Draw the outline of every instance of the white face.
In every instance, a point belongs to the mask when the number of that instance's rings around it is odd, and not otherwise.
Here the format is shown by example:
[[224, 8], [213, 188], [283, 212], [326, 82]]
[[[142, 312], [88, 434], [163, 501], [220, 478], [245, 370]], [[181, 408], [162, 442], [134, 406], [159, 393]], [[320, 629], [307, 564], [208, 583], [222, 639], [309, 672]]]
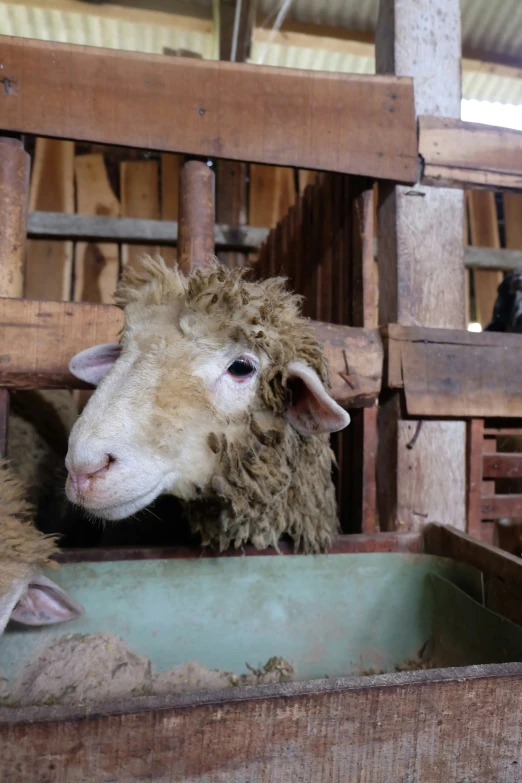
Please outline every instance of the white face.
[[[195, 499], [204, 495], [217, 468], [216, 456], [209, 443], [209, 436], [225, 434], [230, 441], [239, 438], [249, 425], [249, 414], [262, 408], [259, 390], [263, 374], [269, 366], [269, 358], [263, 354], [258, 355], [244, 345], [204, 333], [190, 314], [173, 319], [172, 306], [158, 305], [147, 310], [144, 318], [125, 334], [121, 354], [116, 346], [100, 346], [79, 354], [71, 363], [71, 371], [84, 380], [101, 383], [72, 430], [66, 464], [69, 473], [66, 488], [68, 498], [98, 517], [109, 520], [124, 519], [148, 505], [164, 492], [186, 500]], [[297, 362], [288, 372], [298, 385], [294, 404], [288, 408], [287, 417], [292, 426], [307, 435], [342, 429], [349, 421], [348, 415], [329, 396], [314, 371]]]

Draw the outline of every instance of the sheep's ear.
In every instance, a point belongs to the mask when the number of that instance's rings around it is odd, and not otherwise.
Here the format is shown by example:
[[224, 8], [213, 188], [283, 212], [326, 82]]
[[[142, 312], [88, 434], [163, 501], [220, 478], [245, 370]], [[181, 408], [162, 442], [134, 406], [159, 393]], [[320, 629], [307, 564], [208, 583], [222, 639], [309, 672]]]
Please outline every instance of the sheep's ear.
[[286, 417], [291, 424], [300, 434], [307, 436], [340, 431], [346, 427], [350, 421], [349, 414], [334, 401], [328, 393], [316, 372], [302, 362], [291, 362], [288, 367], [288, 377], [287, 386], [291, 394], [291, 400], [286, 412]]
[[69, 364], [69, 371], [76, 377], [81, 380], [96, 386], [100, 383], [119, 357], [121, 351], [121, 347], [120, 343], [107, 343], [89, 348], [75, 355], [71, 360]]
[[49, 579], [42, 575], [38, 575], [31, 580], [10, 615], [10, 619], [27, 626], [40, 626], [66, 622], [80, 617], [83, 613], [83, 608], [69, 596], [57, 585]]

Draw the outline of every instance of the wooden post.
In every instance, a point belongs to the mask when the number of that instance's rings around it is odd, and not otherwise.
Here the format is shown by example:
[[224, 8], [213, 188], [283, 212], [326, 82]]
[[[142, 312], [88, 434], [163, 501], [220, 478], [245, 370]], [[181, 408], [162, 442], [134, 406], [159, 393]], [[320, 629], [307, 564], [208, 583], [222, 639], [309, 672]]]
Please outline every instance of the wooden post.
[[214, 195], [214, 174], [210, 167], [204, 162], [196, 160], [186, 162], [181, 170], [178, 232], [178, 260], [181, 270], [187, 273], [194, 268], [207, 266], [214, 256], [214, 228], [215, 218]]
[[23, 293], [23, 271], [27, 224], [30, 160], [20, 140], [3, 136], [0, 140], [0, 297], [21, 297]]
[[[23, 282], [24, 256], [27, 230], [30, 160], [29, 156], [25, 151], [21, 140], [3, 136], [0, 140], [0, 296], [17, 298], [23, 296]], [[9, 395], [6, 389], [0, 389], [0, 459], [7, 455], [8, 420], [9, 416]]]
[[[379, 323], [461, 328], [465, 326], [464, 247], [463, 238], [464, 196], [461, 190], [423, 187], [379, 186], [378, 232], [380, 301], [379, 306]], [[403, 420], [398, 397], [394, 394], [379, 407], [378, 499], [380, 523], [383, 529], [415, 529], [428, 522], [437, 521], [465, 529], [465, 422], [424, 421], [419, 429], [419, 422]], [[415, 114], [460, 118], [461, 96], [461, 40], [459, 0], [381, 0], [376, 38], [376, 73], [413, 77], [415, 81]]]

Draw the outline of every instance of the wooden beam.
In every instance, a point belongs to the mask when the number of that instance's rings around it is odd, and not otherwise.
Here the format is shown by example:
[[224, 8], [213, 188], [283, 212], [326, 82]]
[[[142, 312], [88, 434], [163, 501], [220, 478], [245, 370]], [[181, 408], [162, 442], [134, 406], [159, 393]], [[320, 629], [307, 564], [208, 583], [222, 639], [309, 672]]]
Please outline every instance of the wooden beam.
[[[52, 212], [30, 212], [28, 218], [28, 236], [34, 238], [45, 238], [49, 237], [85, 241], [103, 241], [155, 245], [159, 244], [176, 246], [178, 241], [178, 220], [150, 220], [134, 218], [114, 218], [76, 214], [67, 214]], [[230, 250], [247, 251], [257, 249], [268, 237], [268, 228], [243, 225], [216, 224], [215, 229], [215, 242], [217, 247]]]
[[522, 131], [483, 125], [446, 117], [422, 116], [419, 120], [419, 152], [423, 162], [422, 183], [444, 187], [460, 187], [484, 189], [522, 189]]
[[322, 780], [327, 783], [350, 780], [351, 770], [364, 770], [365, 779], [374, 783], [421, 780], [426, 783], [461, 780], [515, 783], [522, 760], [520, 740], [522, 665], [511, 663], [324, 680], [154, 697], [133, 697], [125, 701], [114, 701], [94, 709], [84, 705], [2, 709], [0, 713], [0, 744], [3, 750], [4, 779], [36, 783], [42, 780], [42, 770], [55, 763], [74, 772], [76, 780], [92, 780], [94, 758], [99, 782], [131, 783], [147, 778], [208, 783], [219, 780], [267, 782]]
[[522, 494], [494, 494], [492, 495], [484, 495], [481, 499], [481, 516], [483, 519], [494, 520], [506, 518], [508, 519], [519, 518], [522, 516]]
[[246, 62], [250, 56], [251, 43], [255, 17], [256, 0], [243, 0], [239, 4], [234, 0], [216, 0], [219, 4], [219, 59], [224, 61], [237, 62]]
[[490, 332], [474, 333], [463, 330], [435, 329], [390, 325], [383, 330], [387, 359], [387, 374], [383, 383], [391, 388], [404, 388], [406, 408], [409, 415], [416, 416], [467, 418], [504, 417], [522, 417], [522, 342], [519, 335]]
[[141, 148], [367, 175], [413, 183], [417, 169], [417, 144], [413, 105], [413, 80], [390, 77], [313, 73], [282, 69], [141, 54], [28, 40], [0, 36], [4, 82], [11, 87], [0, 91], [0, 130], [13, 131]]
[[28, 206], [30, 161], [29, 156], [25, 151], [22, 141], [14, 138], [0, 137], [0, 296], [23, 296], [23, 278]]
[[[379, 249], [379, 323], [420, 324], [432, 327], [464, 327], [465, 291], [463, 250], [464, 200], [462, 192], [416, 186], [412, 188], [379, 185], [378, 245]], [[464, 530], [466, 522], [465, 422], [419, 422], [402, 420], [400, 399], [394, 395], [382, 401], [379, 411], [379, 449], [377, 470], [380, 529], [415, 529], [430, 521], [442, 521]], [[459, 0], [381, 0], [376, 36], [376, 64], [378, 72], [413, 77], [415, 81], [415, 115], [436, 114], [459, 117], [461, 109], [461, 41]]]
[[484, 453], [483, 458], [483, 474], [485, 478], [522, 478], [522, 454], [496, 452], [494, 453]]
[[[68, 372], [68, 364], [74, 354], [95, 344], [117, 341], [123, 324], [122, 310], [112, 306], [81, 303], [41, 302], [12, 299], [0, 299], [0, 386], [19, 388], [51, 388], [55, 387], [86, 388], [85, 384], [74, 379]], [[381, 339], [377, 330], [353, 328], [315, 322], [317, 337], [323, 345], [332, 372], [332, 394], [345, 407], [360, 407], [374, 403], [380, 391], [383, 355]], [[345, 380], [347, 359], [351, 370], [349, 381]]]
[[212, 264], [215, 252], [214, 237], [215, 211], [215, 181], [214, 172], [204, 161], [196, 160], [190, 160], [185, 162], [181, 170], [179, 193], [179, 231], [178, 262], [181, 270], [187, 274], [197, 268], [205, 268]]
[[[472, 244], [484, 247], [490, 247], [497, 250], [500, 248], [500, 240], [497, 211], [494, 192], [478, 190], [466, 192], [469, 219], [470, 237]], [[497, 289], [502, 279], [502, 273], [498, 270], [489, 270], [477, 269], [473, 271], [474, 283], [475, 307], [475, 319], [485, 328], [491, 319], [497, 295]]]
[[[160, 221], [60, 213], [56, 212], [29, 212], [27, 232], [29, 237], [42, 239], [51, 237], [79, 241], [106, 241], [156, 245], [161, 243], [169, 247], [178, 244], [178, 220], [164, 219]], [[267, 240], [269, 228], [254, 225], [218, 223], [215, 227], [215, 243], [218, 249], [235, 250], [239, 252], [249, 252], [257, 249]], [[469, 268], [510, 270], [522, 267], [522, 250], [512, 250], [470, 246], [465, 247], [465, 265]], [[173, 202], [164, 203], [169, 216], [177, 213], [177, 192]], [[303, 177], [302, 185], [308, 184], [315, 179], [315, 173], [313, 178]], [[374, 251], [377, 256], [377, 246], [375, 242]], [[218, 179], [218, 203], [220, 192]], [[162, 174], [162, 188], [165, 179]], [[178, 156], [172, 156], [176, 161]], [[511, 196], [517, 194], [505, 194]]]

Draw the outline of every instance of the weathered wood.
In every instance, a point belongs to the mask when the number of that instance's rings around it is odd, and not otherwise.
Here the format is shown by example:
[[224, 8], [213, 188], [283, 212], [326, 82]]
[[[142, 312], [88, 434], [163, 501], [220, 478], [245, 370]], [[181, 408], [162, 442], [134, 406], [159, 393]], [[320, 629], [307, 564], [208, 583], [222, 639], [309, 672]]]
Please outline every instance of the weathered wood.
[[[27, 388], [49, 388], [56, 387], [85, 388], [84, 384], [72, 378], [68, 372], [68, 363], [74, 354], [93, 345], [117, 340], [123, 323], [122, 311], [112, 306], [80, 303], [38, 302], [26, 300], [0, 299], [0, 386]], [[357, 407], [373, 404], [380, 391], [382, 368], [382, 345], [378, 331], [338, 326], [316, 322], [315, 327], [317, 336], [323, 346], [331, 368], [333, 396], [343, 405]], [[351, 367], [350, 384], [345, 380], [345, 352]]]
[[[478, 269], [507, 270], [522, 268], [522, 250], [517, 250], [482, 247], [467, 246], [465, 249], [465, 263], [467, 268]], [[504, 194], [507, 195], [519, 195], [517, 194]]]
[[481, 490], [483, 475], [483, 448], [484, 420], [475, 418], [470, 420], [467, 424], [466, 457], [467, 493], [467, 533], [481, 541], [481, 515], [480, 510]]
[[504, 193], [503, 196], [505, 239], [506, 249], [505, 254], [513, 254], [513, 262], [515, 259], [515, 255], [518, 259], [516, 267], [522, 267], [522, 236], [522, 193]]
[[487, 478], [522, 478], [522, 454], [496, 452], [494, 453], [484, 453], [483, 458], [483, 475]]
[[[36, 142], [30, 193], [29, 210], [34, 210], [73, 213], [75, 208], [74, 197], [74, 143], [50, 139], [38, 138]], [[71, 298], [72, 271], [74, 247], [70, 241], [59, 241], [50, 238], [43, 241], [29, 241], [25, 267], [24, 296], [33, 299], [46, 299], [67, 300]]]
[[[216, 218], [220, 224], [230, 224], [231, 235], [233, 238], [233, 227], [237, 227], [238, 232], [236, 238], [242, 234], [247, 222], [247, 164], [221, 160], [217, 162], [216, 181]], [[245, 253], [221, 252], [218, 256], [220, 261], [230, 268], [242, 267], [247, 263], [247, 257]]]
[[296, 197], [294, 170], [290, 168], [252, 164], [250, 168], [249, 203], [249, 221], [252, 226], [273, 228], [282, 219], [286, 216], [290, 208], [294, 204]]
[[0, 137], [0, 296], [23, 296], [23, 277], [28, 204], [30, 160], [20, 140], [14, 138]]
[[[416, 186], [412, 188], [387, 186], [379, 183], [378, 245], [379, 275], [379, 323], [420, 324], [433, 327], [464, 327], [465, 280], [463, 251], [464, 201], [462, 192]], [[419, 524], [439, 520], [463, 529], [465, 525], [465, 422], [424, 422], [420, 431], [416, 422], [402, 421], [400, 404], [388, 401], [379, 412], [379, 440], [388, 445], [378, 448], [384, 463], [377, 466], [380, 525], [389, 528], [398, 524], [404, 529], [416, 529]], [[460, 117], [461, 105], [461, 14], [458, 0], [388, 0], [381, 2], [376, 35], [376, 72], [414, 77], [415, 83], [415, 115], [431, 114]]]
[[522, 754], [518, 729], [522, 714], [519, 692], [522, 685], [522, 666], [517, 663], [371, 676], [226, 690], [210, 693], [137, 698], [88, 711], [83, 706], [1, 710], [0, 717], [0, 742], [4, 779], [40, 783], [43, 775], [60, 783], [66, 780], [128, 783], [147, 778], [162, 783], [174, 781], [270, 783], [274, 781], [340, 783], [361, 778], [376, 783], [411, 780], [432, 783], [465, 780], [474, 783], [518, 783]]
[[[115, 218], [51, 212], [30, 212], [28, 218], [28, 235], [33, 238], [43, 238], [52, 237], [84, 241], [104, 241], [125, 242], [129, 244], [176, 245], [178, 241], [178, 220], [148, 220], [133, 218]], [[268, 228], [245, 225], [216, 224], [215, 229], [215, 243], [218, 248], [242, 251], [256, 250], [268, 237]]]
[[[98, 302], [108, 304], [114, 301], [113, 297], [119, 275], [119, 251], [116, 243], [89, 242], [76, 244], [74, 272], [74, 300], [81, 301]], [[99, 215], [117, 217], [120, 213], [120, 204], [110, 185], [103, 156], [98, 154], [76, 156], [74, 163], [76, 188], [77, 211], [85, 215]]]
[[[291, 556], [302, 556], [296, 552], [292, 543], [282, 541], [278, 543], [280, 554], [273, 548], [258, 550], [250, 545], [221, 552], [209, 548], [193, 547], [146, 547], [62, 549], [55, 558], [61, 563], [92, 562], [155, 559], [193, 559], [226, 557]], [[341, 535], [333, 540], [329, 554], [345, 554], [383, 552], [400, 552], [421, 553], [423, 544], [420, 533], [391, 533], [382, 533]]]
[[[468, 191], [467, 196], [469, 215], [471, 244], [485, 247], [500, 248], [500, 240], [496, 207], [494, 193], [487, 191]], [[497, 294], [497, 288], [502, 279], [502, 272], [496, 271], [474, 270], [476, 318], [484, 328], [488, 324], [492, 317]]]
[[497, 189], [522, 188], [522, 132], [510, 129], [487, 126], [483, 124], [465, 122], [459, 119], [446, 117], [420, 116], [419, 121], [419, 153], [423, 162], [422, 183], [444, 187]]
[[[12, 88], [0, 92], [1, 129], [47, 136], [280, 165], [346, 172], [413, 182], [417, 172], [417, 147], [412, 80], [391, 77], [312, 72], [305, 74], [290, 69], [167, 57], [6, 37], [0, 38], [4, 79]], [[350, 128], [350, 133], [340, 133], [339, 128]]]
[[180, 267], [184, 272], [188, 273], [195, 268], [208, 266], [212, 262], [214, 251], [215, 193], [214, 173], [205, 162], [194, 160], [185, 163], [181, 170], [180, 181], [179, 206], [179, 235], [178, 260]]
[[438, 417], [522, 417], [522, 344], [519, 335], [489, 332], [477, 334], [462, 330], [431, 329], [391, 325], [384, 330], [387, 347], [387, 376], [384, 382], [391, 387], [404, 387], [407, 414]]
[[4, 459], [7, 455], [8, 426], [9, 416], [9, 394], [6, 389], [0, 388], [0, 459]]
[[[179, 184], [181, 167], [183, 163], [183, 156], [165, 153], [161, 155], [160, 171], [161, 169], [161, 221], [157, 221], [156, 228], [167, 226], [166, 225], [167, 220], [175, 229], [175, 240], [177, 244], [178, 227], [177, 223], [179, 212]], [[167, 245], [160, 247], [160, 253], [167, 263], [171, 266], [177, 258], [177, 248]]]
[[505, 518], [518, 518], [522, 517], [522, 494], [494, 494], [490, 495], [483, 495], [481, 499], [481, 517], [484, 519], [493, 520]]
[[485, 606], [496, 612], [522, 626], [522, 602], [520, 598], [522, 591], [522, 559], [511, 555], [461, 532], [442, 525], [429, 525], [423, 532], [425, 553], [451, 558], [479, 569], [483, 574], [485, 593]]
[[[159, 167], [157, 161], [144, 160], [123, 161], [120, 165], [120, 186], [121, 214], [126, 217], [157, 221], [159, 217]], [[133, 267], [138, 263], [141, 256], [147, 253], [155, 255], [160, 251], [158, 246], [150, 247], [138, 245], [128, 245], [124, 244], [122, 248], [122, 264]]]

